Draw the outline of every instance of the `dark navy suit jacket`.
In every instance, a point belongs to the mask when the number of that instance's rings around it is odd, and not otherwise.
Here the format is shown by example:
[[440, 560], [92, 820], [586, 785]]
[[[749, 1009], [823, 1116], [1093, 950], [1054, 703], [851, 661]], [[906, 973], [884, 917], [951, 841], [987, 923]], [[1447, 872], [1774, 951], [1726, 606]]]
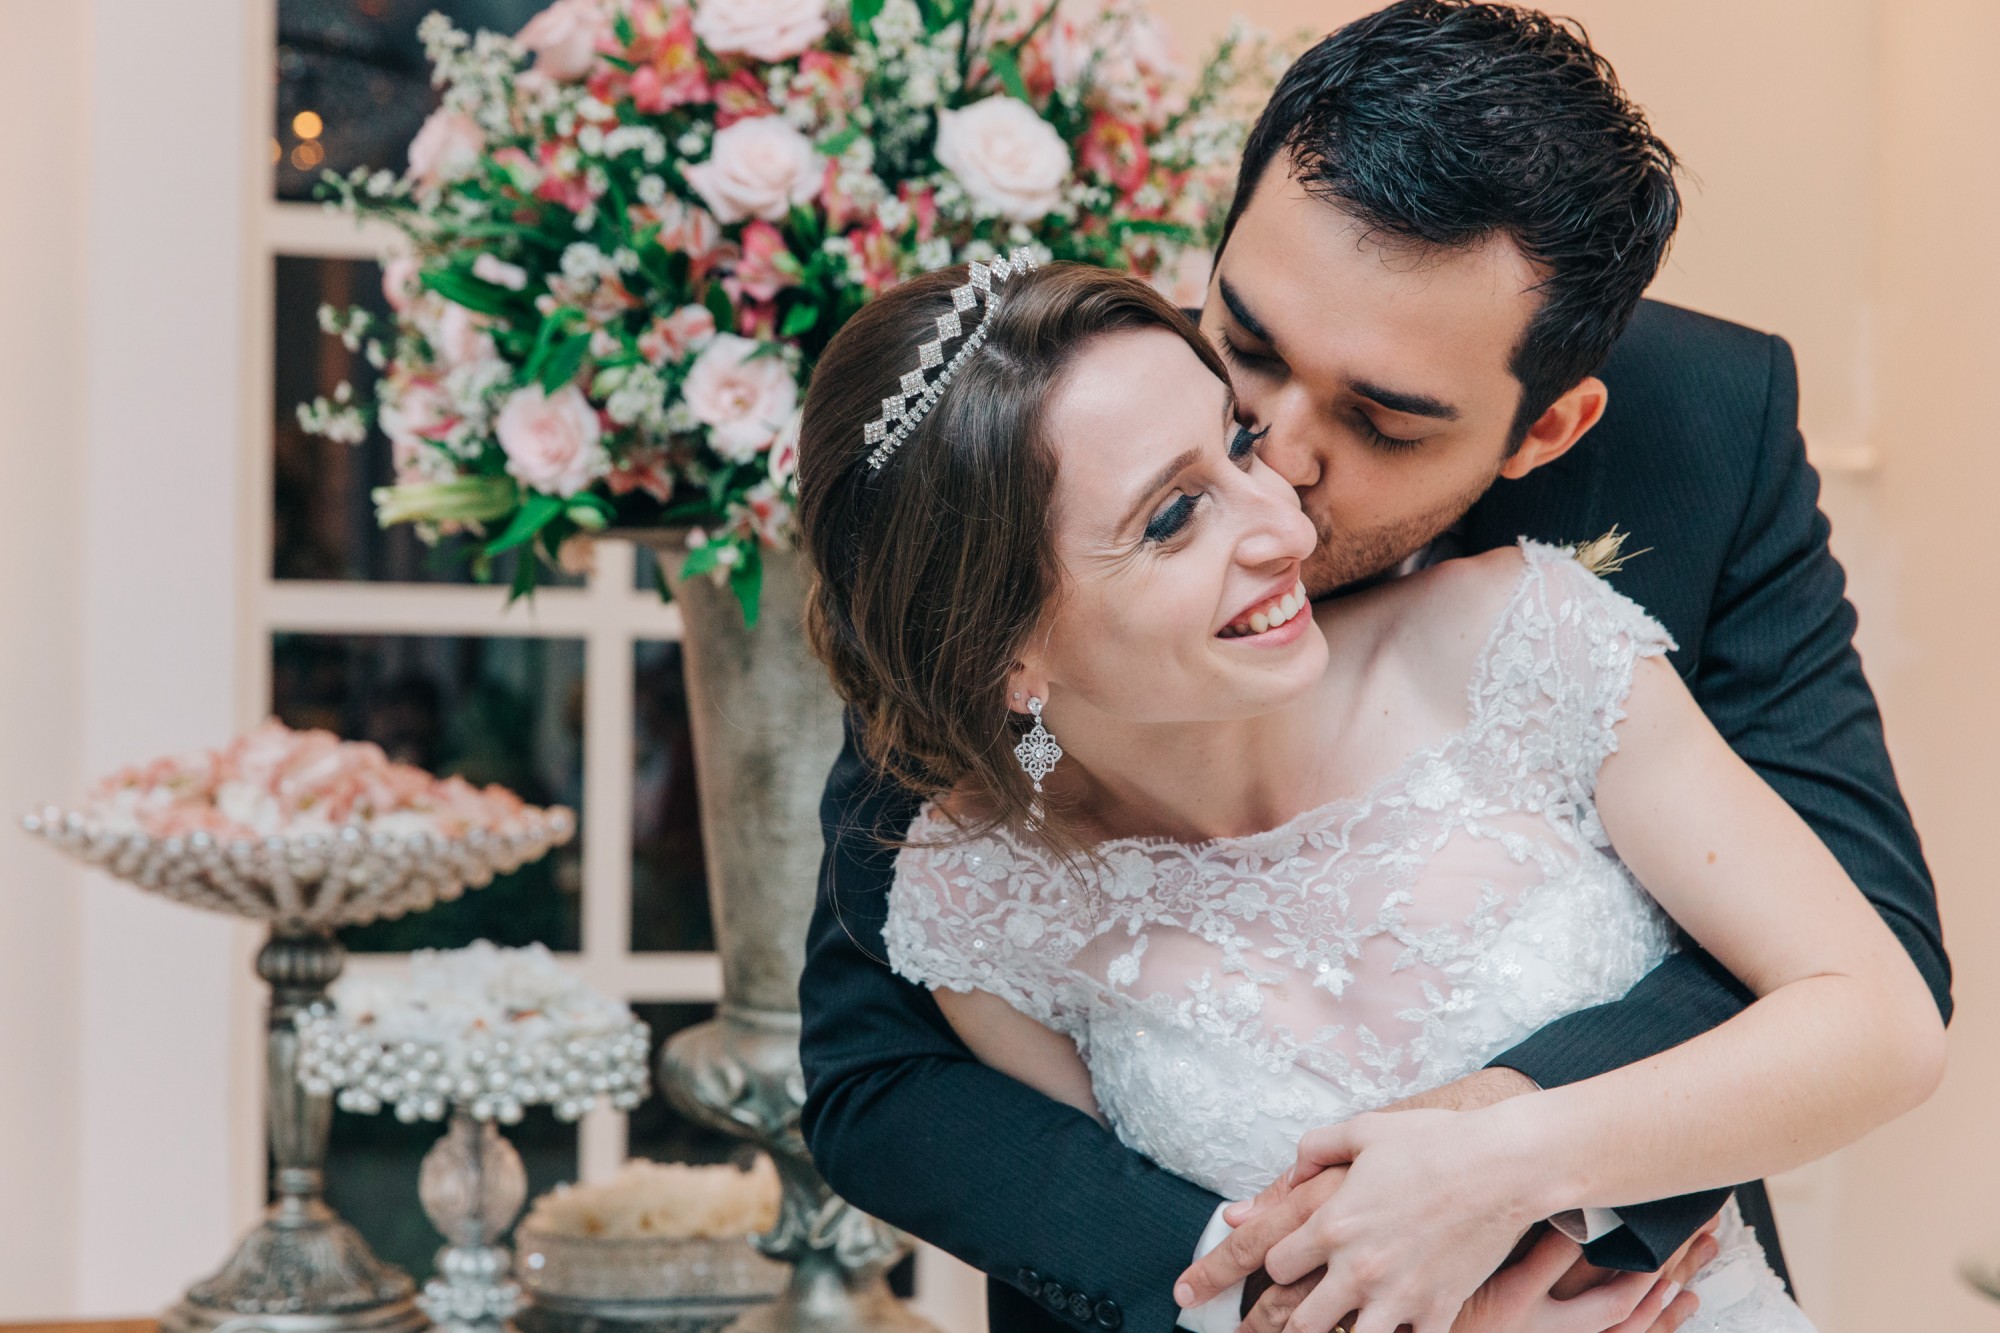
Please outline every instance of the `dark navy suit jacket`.
[[[1680, 646], [1671, 658], [1722, 735], [1812, 825], [1905, 945], [1949, 1017], [1949, 974], [1931, 882], [1884, 744], [1879, 715], [1852, 642], [1855, 624], [1798, 427], [1793, 355], [1781, 339], [1653, 301], [1644, 303], [1600, 374], [1611, 390], [1605, 419], [1563, 459], [1489, 492], [1459, 527], [1468, 554], [1530, 537], [1558, 543], [1592, 539], [1616, 525], [1632, 533], [1627, 550], [1649, 549], [1611, 580], [1663, 622]], [[1089, 1118], [979, 1064], [953, 1034], [927, 992], [894, 976], [883, 962], [881, 931], [894, 858], [877, 834], [900, 835], [915, 811], [909, 794], [877, 783], [850, 743], [832, 773], [821, 810], [828, 843], [802, 984], [805, 1135], [823, 1175], [846, 1199], [989, 1273], [995, 1333], [1068, 1327], [1169, 1333], [1177, 1319], [1170, 1284], [1189, 1261], [1218, 1198], [1146, 1161]], [[1748, 993], [1707, 955], [1690, 945], [1616, 1002], [1564, 1018], [1497, 1059], [1547, 1087], [1576, 1081], [1660, 1052], [1720, 1024], [1748, 1003]], [[1620, 1210], [1628, 1225], [1589, 1248], [1595, 1262], [1635, 1270], [1657, 1268], [1727, 1197], [1720, 1191]], [[1746, 1185], [1738, 1198], [1784, 1272], [1761, 1185]]]

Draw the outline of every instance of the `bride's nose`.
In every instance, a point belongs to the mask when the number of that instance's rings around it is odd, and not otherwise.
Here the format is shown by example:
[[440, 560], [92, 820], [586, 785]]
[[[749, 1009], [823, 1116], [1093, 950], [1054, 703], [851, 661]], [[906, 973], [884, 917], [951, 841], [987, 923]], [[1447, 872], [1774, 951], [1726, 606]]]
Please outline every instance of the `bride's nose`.
[[1236, 549], [1237, 559], [1246, 566], [1257, 567], [1284, 561], [1302, 561], [1312, 554], [1317, 537], [1311, 522], [1300, 507], [1295, 493], [1274, 474], [1266, 473], [1274, 484], [1256, 487], [1256, 500], [1246, 515], [1247, 522]]

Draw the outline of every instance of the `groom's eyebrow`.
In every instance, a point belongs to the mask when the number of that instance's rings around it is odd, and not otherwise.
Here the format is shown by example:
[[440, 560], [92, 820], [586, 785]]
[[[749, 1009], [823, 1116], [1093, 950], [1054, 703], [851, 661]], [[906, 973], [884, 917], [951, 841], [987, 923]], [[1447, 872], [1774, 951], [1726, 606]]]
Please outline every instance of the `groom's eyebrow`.
[[1238, 293], [1225, 277], [1218, 281], [1219, 294], [1231, 315], [1244, 330], [1259, 341], [1275, 346], [1275, 342], [1264, 325], [1249, 310]]
[[1440, 399], [1424, 394], [1396, 390], [1366, 381], [1349, 380], [1348, 389], [1356, 395], [1367, 398], [1395, 413], [1452, 421], [1458, 420], [1460, 416], [1458, 409]]

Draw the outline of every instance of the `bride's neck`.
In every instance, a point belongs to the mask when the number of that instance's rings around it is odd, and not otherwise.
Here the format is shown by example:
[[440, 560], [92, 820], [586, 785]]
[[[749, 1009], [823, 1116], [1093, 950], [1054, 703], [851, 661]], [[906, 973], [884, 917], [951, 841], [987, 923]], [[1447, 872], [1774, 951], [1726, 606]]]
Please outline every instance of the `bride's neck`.
[[1162, 836], [1187, 841], [1243, 836], [1273, 828], [1316, 803], [1325, 750], [1307, 709], [1287, 708], [1258, 718], [1219, 723], [1148, 725], [1079, 718], [1070, 738], [1058, 737], [1073, 758], [1050, 781], [1050, 786], [1084, 823], [1090, 837]]

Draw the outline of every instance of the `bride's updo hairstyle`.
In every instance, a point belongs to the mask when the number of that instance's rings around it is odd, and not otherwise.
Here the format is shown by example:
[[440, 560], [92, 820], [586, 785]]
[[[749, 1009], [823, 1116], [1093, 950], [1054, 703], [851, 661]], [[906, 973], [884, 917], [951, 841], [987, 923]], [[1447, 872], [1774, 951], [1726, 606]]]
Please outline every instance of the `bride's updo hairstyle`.
[[[1080, 354], [1097, 339], [1118, 332], [1159, 327], [1177, 334], [1224, 383], [1227, 371], [1194, 324], [1148, 284], [1115, 271], [1059, 262], [996, 283], [997, 304], [986, 319], [986, 342], [959, 369], [932, 410], [877, 471], [863, 432], [911, 369], [968, 275], [964, 265], [928, 274], [896, 287], [858, 312], [831, 342], [818, 362], [804, 405], [798, 476], [802, 541], [817, 574], [806, 614], [810, 640], [851, 710], [860, 745], [877, 768], [926, 798], [958, 793], [950, 808], [971, 835], [1000, 824], [1042, 827], [1032, 786], [1012, 752], [1029, 719], [1010, 710], [1006, 681], [1031, 633], [1064, 590], [1053, 539], [1057, 460], [1044, 415]], [[1058, 844], [1074, 845], [1056, 827], [1044, 829]], [[959, 346], [956, 339], [943, 348], [947, 363]]]

